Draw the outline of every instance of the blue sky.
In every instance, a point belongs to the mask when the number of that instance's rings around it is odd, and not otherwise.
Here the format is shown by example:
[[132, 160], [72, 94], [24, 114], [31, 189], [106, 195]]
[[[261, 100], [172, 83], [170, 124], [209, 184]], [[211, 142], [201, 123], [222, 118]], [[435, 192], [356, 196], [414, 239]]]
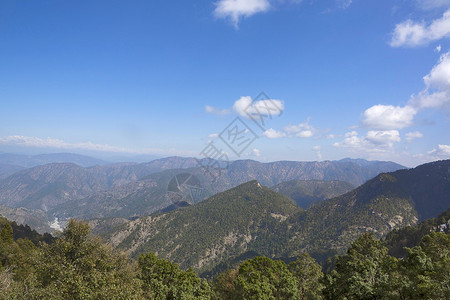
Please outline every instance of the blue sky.
[[[396, 161], [408, 166], [450, 157], [450, 46], [450, 1], [444, 0], [331, 0], [327, 1], [261, 0], [175, 1], [112, 1], [29, 0], [25, 1], [1, 1], [0, 9], [0, 152], [42, 153], [47, 152], [75, 152], [104, 157], [111, 155], [201, 156], [201, 152], [211, 142], [231, 159], [282, 160], [332, 160], [348, 157]], [[258, 137], [237, 156], [219, 135], [237, 116]], [[253, 113], [268, 103], [274, 110], [261, 111], [266, 121], [262, 129], [244, 111]], [[269, 99], [255, 99], [261, 92], [265, 92]]]

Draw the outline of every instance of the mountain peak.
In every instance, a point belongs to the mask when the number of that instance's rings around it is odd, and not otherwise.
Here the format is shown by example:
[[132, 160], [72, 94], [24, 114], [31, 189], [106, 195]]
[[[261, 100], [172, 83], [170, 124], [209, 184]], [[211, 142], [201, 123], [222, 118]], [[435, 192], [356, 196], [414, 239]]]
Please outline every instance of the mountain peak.
[[238, 186], [238, 187], [240, 186], [245, 187], [243, 186], [253, 187], [257, 187], [262, 188], [262, 185], [256, 180], [253, 180], [249, 181]]

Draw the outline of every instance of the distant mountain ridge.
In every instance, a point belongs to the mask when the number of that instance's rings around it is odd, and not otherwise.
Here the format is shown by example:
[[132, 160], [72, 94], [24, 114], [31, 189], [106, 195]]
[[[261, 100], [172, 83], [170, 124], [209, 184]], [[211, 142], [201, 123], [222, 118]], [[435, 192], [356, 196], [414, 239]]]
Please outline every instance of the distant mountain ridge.
[[251, 180], [256, 180], [267, 186], [272, 186], [281, 182], [294, 179], [341, 180], [359, 184], [376, 175], [379, 170], [387, 171], [396, 170], [403, 167], [394, 163], [386, 162], [370, 164], [363, 167], [353, 162], [291, 162], [287, 161], [267, 163], [262, 163], [250, 160], [237, 161], [231, 162], [228, 168], [221, 171], [217, 181], [213, 182], [199, 165], [196, 158], [169, 157], [146, 163], [119, 163], [85, 168], [69, 163], [53, 163], [19, 171], [8, 177], [0, 180], [0, 203], [12, 207], [22, 207], [49, 211], [56, 216], [63, 218], [71, 217], [86, 218], [111, 217], [132, 217], [144, 215], [160, 210], [172, 204], [165, 196], [169, 179], [181, 172], [189, 172], [200, 179], [204, 190], [204, 198]]
[[[372, 178], [382, 172], [389, 172], [405, 168], [404, 166], [391, 162], [376, 162], [363, 166], [357, 163], [350, 161], [341, 162], [341, 161], [302, 162], [294, 161], [282, 161], [263, 163], [251, 160], [238, 160], [231, 163], [224, 175], [229, 177], [230, 182], [243, 174], [247, 174], [247, 181], [253, 179], [257, 180], [262, 184], [268, 186], [273, 186], [279, 183], [293, 179], [308, 180], [327, 180], [325, 181], [338, 180], [345, 181], [357, 186]], [[245, 182], [245, 180], [239, 180], [239, 184]]]
[[108, 164], [108, 162], [95, 158], [88, 156], [78, 154], [70, 153], [54, 153], [48, 154], [30, 155], [18, 154], [6, 153], [2, 153], [0, 156], [0, 164], [6, 164], [19, 166], [25, 168], [29, 168], [41, 165], [52, 163], [73, 163], [83, 167], [88, 167], [98, 165], [103, 165]]

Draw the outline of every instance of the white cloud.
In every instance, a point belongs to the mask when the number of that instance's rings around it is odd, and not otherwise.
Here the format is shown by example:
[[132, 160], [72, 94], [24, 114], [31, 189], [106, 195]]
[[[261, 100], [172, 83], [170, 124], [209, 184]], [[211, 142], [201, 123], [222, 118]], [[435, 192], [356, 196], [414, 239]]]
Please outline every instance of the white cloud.
[[415, 132], [410, 132], [406, 133], [406, 139], [409, 143], [410, 142], [415, 139], [424, 137], [422, 133], [418, 131], [413, 131]]
[[357, 148], [361, 148], [362, 147], [363, 139], [359, 137], [357, 132], [356, 131], [346, 132], [343, 142], [335, 142], [333, 145], [336, 147]]
[[208, 138], [214, 139], [212, 138], [216, 138], [220, 135], [217, 133], [212, 133], [214, 134], [210, 134], [209, 133]]
[[431, 22], [431, 24], [427, 25], [423, 22], [415, 22], [411, 20], [408, 20], [396, 25], [393, 34], [390, 44], [393, 47], [408, 46], [412, 47], [426, 44], [432, 41], [435, 41], [450, 36], [450, 10], [447, 10], [442, 17]]
[[289, 125], [284, 127], [282, 131], [278, 131], [272, 128], [269, 129], [264, 132], [263, 135], [269, 138], [295, 137], [302, 138], [308, 138], [314, 136], [316, 132], [316, 129], [312, 126], [309, 123], [310, 118], [309, 117], [306, 121], [297, 125]]
[[252, 154], [257, 157], [260, 157], [261, 153], [259, 149], [255, 148], [252, 150]]
[[426, 76], [423, 77], [425, 88], [417, 94], [411, 96], [406, 106], [380, 105], [375, 105], [367, 109], [363, 114], [363, 118], [362, 123], [367, 127], [379, 130], [385, 130], [400, 129], [411, 126], [415, 115], [421, 110], [428, 108], [443, 109], [444, 112], [450, 114], [450, 52], [441, 55], [439, 61]]
[[313, 147], [312, 150], [316, 152], [317, 157], [320, 161], [322, 159], [321, 148], [322, 147], [317, 145]]
[[368, 131], [367, 135], [366, 135], [365, 139], [374, 145], [385, 147], [392, 147], [394, 142], [399, 142], [400, 140], [400, 136], [398, 131], [396, 130], [390, 130], [386, 131]]
[[281, 115], [284, 109], [284, 102], [280, 100], [272, 99], [253, 101], [250, 96], [243, 96], [235, 102], [233, 106], [233, 110], [238, 114], [247, 118], [255, 117], [257, 118], [261, 116], [277, 116]]
[[29, 147], [40, 148], [50, 148], [70, 150], [79, 150], [96, 151], [117, 153], [138, 154], [149, 154], [172, 155], [195, 155], [195, 152], [185, 151], [180, 151], [176, 149], [169, 149], [149, 148], [137, 150], [122, 147], [118, 147], [105, 144], [96, 144], [91, 142], [75, 143], [69, 143], [62, 140], [48, 137], [46, 138], [23, 136], [15, 135], [17, 136], [12, 136], [0, 137], [0, 145]]
[[[398, 130], [412, 125], [415, 116], [421, 111], [428, 108], [439, 109], [446, 113], [450, 114], [450, 52], [441, 55], [439, 61], [423, 79], [424, 80], [425, 88], [417, 94], [411, 96], [406, 106], [380, 105], [372, 106], [363, 113], [363, 118], [362, 123], [367, 127], [374, 130], [368, 131], [365, 136], [359, 136], [356, 131], [347, 132], [343, 141], [335, 142], [333, 146], [347, 148], [359, 154], [365, 152], [370, 156], [389, 158], [385, 155], [393, 156], [397, 156], [399, 160], [405, 160], [426, 162], [440, 158], [449, 156], [450, 150], [447, 145], [439, 145], [439, 147], [431, 151], [426, 155], [419, 156], [398, 154], [394, 150], [394, 145], [401, 140]], [[405, 133], [405, 141], [410, 142], [418, 138], [422, 138], [423, 134], [418, 131]]]
[[295, 135], [298, 137], [301, 138], [308, 138], [313, 136], [313, 132], [310, 130], [304, 130], [299, 132]]
[[238, 28], [239, 21], [244, 17], [249, 17], [255, 14], [265, 12], [269, 10], [271, 6], [268, 0], [221, 0], [215, 3], [216, 7], [214, 11], [214, 15], [218, 18], [230, 19], [234, 26]]
[[205, 110], [207, 113], [219, 115], [225, 115], [230, 113], [231, 112], [227, 109], [218, 109], [208, 105], [206, 105], [205, 108]]
[[328, 136], [327, 134], [327, 139], [335, 139], [336, 137], [337, 136], [333, 134], [329, 134]]
[[416, 109], [410, 106], [404, 106], [404, 107], [388, 105], [374, 105], [365, 111], [363, 115], [364, 116], [363, 123], [366, 127], [383, 130], [394, 129], [400, 129], [411, 125], [415, 114], [418, 113]]
[[275, 129], [271, 128], [265, 131], [264, 131], [263, 135], [267, 137], [272, 139], [285, 137], [287, 135], [283, 132], [274, 130]]
[[450, 157], [450, 145], [438, 145], [438, 148], [428, 152], [428, 154], [429, 154], [437, 158], [445, 158]]
[[435, 51], [439, 53], [440, 51], [441, 53], [442, 48], [441, 44], [440, 46], [439, 44], [435, 49]]
[[291, 134], [297, 133], [301, 131], [308, 130], [310, 129], [309, 121], [307, 120], [306, 122], [298, 124], [299, 125], [289, 125], [285, 127], [284, 126], [284, 131]]
[[302, 138], [306, 138], [314, 136], [315, 128], [309, 124], [310, 119], [309, 117], [306, 121], [297, 125], [291, 125], [284, 127], [284, 131], [289, 135], [294, 135], [297, 137]]
[[433, 67], [429, 74], [424, 77], [424, 81], [427, 87], [427, 89], [434, 88], [441, 90], [450, 90], [450, 58], [449, 53], [446, 53], [441, 56], [438, 64]]
[[352, 131], [345, 134], [345, 137], [343, 141], [332, 144], [336, 147], [351, 148], [358, 152], [384, 152], [388, 151], [392, 149], [395, 143], [400, 141], [400, 136], [398, 130], [389, 130], [387, 131], [368, 131], [366, 136], [360, 137], [356, 131]]
[[424, 76], [425, 89], [416, 95], [412, 96], [409, 102], [411, 105], [419, 109], [428, 108], [442, 108], [447, 109], [450, 113], [450, 52], [441, 55], [440, 59], [438, 64], [434, 66], [430, 73]]
[[242, 97], [236, 101], [235, 102], [233, 106], [233, 110], [239, 115], [247, 117], [246, 109], [252, 104], [252, 100], [250, 96], [244, 96]]

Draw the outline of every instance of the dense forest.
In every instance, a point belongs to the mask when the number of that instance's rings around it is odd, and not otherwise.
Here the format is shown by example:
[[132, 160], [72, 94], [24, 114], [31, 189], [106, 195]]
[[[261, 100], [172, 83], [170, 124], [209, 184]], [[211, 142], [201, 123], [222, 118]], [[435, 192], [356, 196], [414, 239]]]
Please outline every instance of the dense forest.
[[[56, 239], [40, 238], [36, 232], [29, 231], [15, 237], [13, 226], [4, 217], [0, 223], [0, 299], [7, 299], [450, 299], [450, 234], [432, 231], [423, 237], [417, 246], [406, 248], [405, 256], [399, 258], [389, 255], [387, 247], [371, 233], [366, 233], [354, 241], [346, 253], [333, 259], [333, 267], [326, 271], [306, 252], [290, 263], [259, 256], [243, 261], [238, 267], [228, 270], [210, 281], [199, 277], [192, 269], [183, 270], [176, 264], [160, 258], [153, 253], [142, 254], [137, 260], [133, 260], [102, 242], [100, 238], [91, 234], [87, 223], [71, 220], [65, 230]], [[35, 243], [28, 239], [28, 235], [32, 236]]]

